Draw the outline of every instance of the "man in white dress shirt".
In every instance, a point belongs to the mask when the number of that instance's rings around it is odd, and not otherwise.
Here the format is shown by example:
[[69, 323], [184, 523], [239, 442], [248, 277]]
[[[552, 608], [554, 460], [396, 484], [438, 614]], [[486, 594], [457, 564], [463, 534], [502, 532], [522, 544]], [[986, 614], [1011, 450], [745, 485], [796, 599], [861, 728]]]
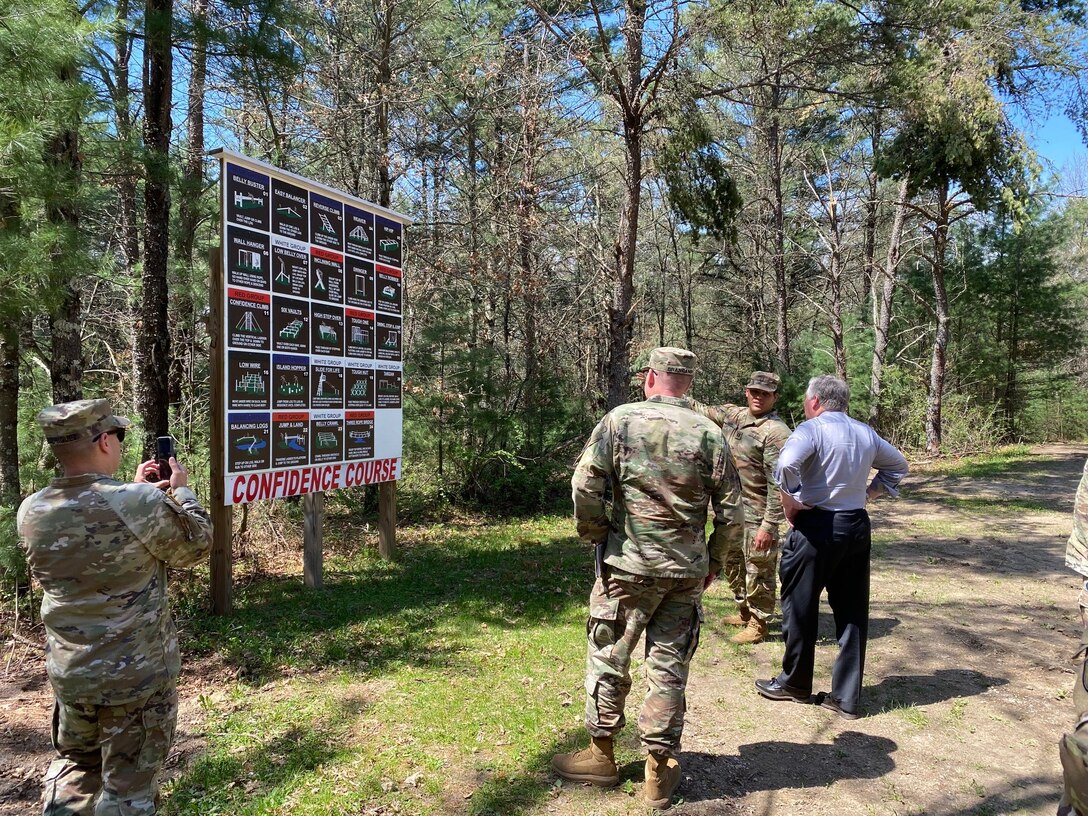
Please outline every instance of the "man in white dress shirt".
[[[755, 681], [758, 692], [768, 699], [810, 703], [820, 595], [826, 587], [840, 650], [833, 667], [831, 692], [817, 696], [815, 702], [851, 720], [858, 717], [867, 637], [871, 530], [865, 502], [885, 492], [893, 496], [909, 467], [903, 455], [868, 426], [847, 416], [849, 390], [845, 381], [826, 374], [810, 379], [804, 402], [806, 421], [800, 424], [781, 449], [774, 479], [780, 487], [784, 512], [792, 527], [783, 546], [779, 573], [785, 645], [782, 671], [776, 678]], [[873, 467], [878, 471], [870, 482], [869, 473]]]

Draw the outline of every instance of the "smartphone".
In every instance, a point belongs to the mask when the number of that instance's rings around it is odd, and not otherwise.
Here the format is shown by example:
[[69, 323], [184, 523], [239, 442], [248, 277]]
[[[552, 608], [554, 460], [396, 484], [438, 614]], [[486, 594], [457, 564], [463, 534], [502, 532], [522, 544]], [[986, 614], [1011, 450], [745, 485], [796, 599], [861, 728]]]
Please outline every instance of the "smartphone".
[[169, 463], [169, 459], [176, 456], [175, 441], [172, 436], [159, 436], [156, 441], [156, 456], [158, 467], [160, 480], [164, 480], [169, 479], [172, 472]]

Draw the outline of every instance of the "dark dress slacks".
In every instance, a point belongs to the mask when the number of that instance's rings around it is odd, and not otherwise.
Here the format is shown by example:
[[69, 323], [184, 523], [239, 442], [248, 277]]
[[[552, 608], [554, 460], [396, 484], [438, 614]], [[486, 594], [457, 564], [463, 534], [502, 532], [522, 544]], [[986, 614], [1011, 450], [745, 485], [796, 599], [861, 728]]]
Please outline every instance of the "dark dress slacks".
[[871, 536], [870, 521], [866, 510], [830, 511], [814, 508], [799, 512], [783, 546], [779, 572], [785, 648], [782, 673], [777, 677], [780, 684], [800, 693], [811, 693], [820, 596], [825, 587], [834, 619], [839, 651], [833, 667], [831, 695], [845, 711], [857, 713], [863, 674], [868, 625]]

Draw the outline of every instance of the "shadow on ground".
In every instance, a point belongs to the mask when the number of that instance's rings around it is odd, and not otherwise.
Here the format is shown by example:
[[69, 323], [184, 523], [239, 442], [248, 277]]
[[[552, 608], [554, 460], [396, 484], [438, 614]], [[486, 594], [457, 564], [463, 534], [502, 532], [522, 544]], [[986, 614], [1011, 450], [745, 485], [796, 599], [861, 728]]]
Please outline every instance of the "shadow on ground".
[[[888, 738], [844, 730], [836, 736], [831, 744], [798, 743], [782, 740], [741, 745], [737, 755], [722, 756], [698, 752], [682, 754], [681, 760], [684, 776], [683, 794], [686, 803], [693, 803], [735, 799], [754, 792], [782, 789], [825, 787], [843, 779], [874, 779], [885, 775], [896, 768], [892, 756], [898, 745]], [[721, 811], [685, 807], [683, 813], [716, 813]]]
[[897, 675], [885, 677], [880, 683], [874, 686], [865, 685], [863, 692], [864, 709], [869, 714], [913, 706], [924, 706], [952, 699], [964, 698], [984, 693], [990, 689], [1008, 684], [1007, 678], [991, 677], [969, 669], [941, 669], [930, 675]]

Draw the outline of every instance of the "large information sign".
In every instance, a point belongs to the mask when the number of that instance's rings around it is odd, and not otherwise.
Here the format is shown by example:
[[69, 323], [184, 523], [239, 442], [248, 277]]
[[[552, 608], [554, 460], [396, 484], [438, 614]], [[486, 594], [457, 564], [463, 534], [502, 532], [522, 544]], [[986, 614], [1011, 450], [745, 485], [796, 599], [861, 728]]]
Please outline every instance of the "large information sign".
[[409, 221], [405, 216], [225, 149], [216, 152], [221, 164], [223, 263], [223, 439], [224, 503], [229, 505], [399, 479], [402, 453], [402, 341], [404, 230]]

